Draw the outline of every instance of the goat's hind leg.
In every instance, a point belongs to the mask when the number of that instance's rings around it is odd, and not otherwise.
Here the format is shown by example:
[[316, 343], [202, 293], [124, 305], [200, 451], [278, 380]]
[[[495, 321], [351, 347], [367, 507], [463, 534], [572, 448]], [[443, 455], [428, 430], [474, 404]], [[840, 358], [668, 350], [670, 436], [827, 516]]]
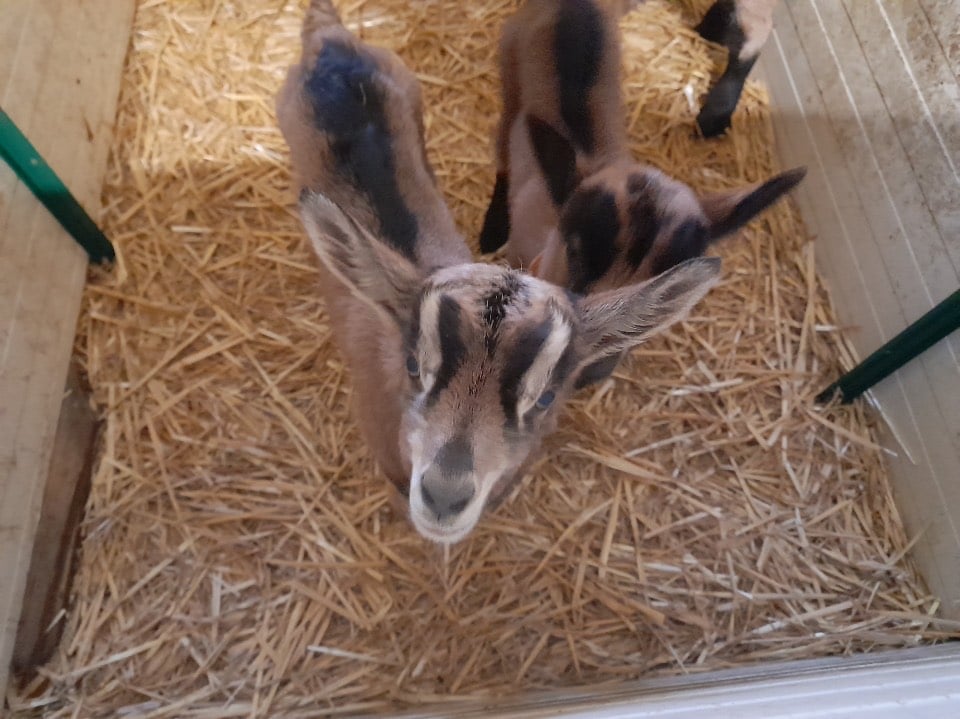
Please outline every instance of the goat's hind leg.
[[500, 46], [500, 78], [503, 107], [496, 138], [496, 178], [489, 206], [486, 212], [479, 239], [480, 252], [484, 254], [496, 251], [507, 242], [510, 230], [509, 195], [509, 140], [511, 129], [520, 112], [520, 92], [516, 46], [513, 29], [509, 25], [504, 28], [504, 32]]
[[506, 243], [510, 229], [509, 198], [509, 186], [508, 173], [498, 170], [490, 202], [485, 215], [479, 238], [479, 249], [482, 254], [492, 253], [499, 249]]
[[695, 31], [708, 41], [726, 45], [725, 41], [730, 23], [735, 23], [735, 3], [731, 0], [717, 0], [707, 11]]

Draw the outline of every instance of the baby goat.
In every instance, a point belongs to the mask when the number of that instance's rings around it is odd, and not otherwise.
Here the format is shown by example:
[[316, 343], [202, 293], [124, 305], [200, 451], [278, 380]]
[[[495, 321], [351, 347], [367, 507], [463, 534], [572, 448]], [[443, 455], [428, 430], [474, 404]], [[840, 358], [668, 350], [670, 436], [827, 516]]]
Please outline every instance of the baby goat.
[[699, 34], [707, 40], [721, 44], [728, 49], [728, 62], [725, 71], [708, 93], [697, 119], [697, 123], [704, 137], [712, 137], [722, 134], [730, 127], [732, 115], [738, 103], [746, 79], [757, 59], [773, 27], [773, 16], [776, 0], [717, 0], [709, 9], [696, 29]]
[[442, 543], [458, 542], [471, 531], [485, 507], [497, 501], [520, 475], [544, 434], [552, 429], [565, 400], [593, 365], [638, 343], [685, 316], [719, 278], [718, 259], [694, 259], [651, 281], [579, 298], [556, 286], [503, 266], [473, 263], [441, 197], [425, 155], [420, 91], [415, 77], [392, 52], [364, 45], [341, 26], [328, 0], [313, 0], [305, 18], [301, 61], [291, 68], [277, 101], [278, 122], [290, 149], [300, 193], [300, 216], [321, 264], [321, 284], [336, 342], [353, 377], [353, 392], [361, 431], [384, 473], [408, 497], [412, 522], [423, 536]]
[[497, 178], [480, 237], [481, 252], [492, 252], [506, 242], [509, 264], [529, 268], [535, 275], [580, 293], [599, 291], [654, 277], [687, 259], [701, 256], [709, 244], [737, 230], [793, 187], [806, 174], [803, 168], [784, 173], [758, 185], [730, 191], [698, 195], [688, 186], [629, 156], [619, 82], [620, 54], [616, 11], [594, 0], [528, 0], [504, 25], [500, 48], [503, 112], [496, 138]]

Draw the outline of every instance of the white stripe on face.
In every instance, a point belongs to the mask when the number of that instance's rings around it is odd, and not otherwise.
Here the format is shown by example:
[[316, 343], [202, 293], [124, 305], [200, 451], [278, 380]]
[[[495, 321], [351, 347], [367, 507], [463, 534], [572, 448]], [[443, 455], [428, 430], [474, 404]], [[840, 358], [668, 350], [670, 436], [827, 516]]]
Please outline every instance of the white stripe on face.
[[522, 378], [517, 411], [519, 417], [523, 417], [525, 413], [531, 409], [545, 389], [554, 370], [570, 341], [572, 330], [570, 325], [561, 317], [553, 314], [550, 333], [540, 349], [534, 361]]
[[424, 393], [428, 393], [432, 387], [441, 363], [441, 353], [439, 331], [439, 324], [440, 294], [436, 292], [427, 292], [422, 301], [420, 315], [420, 335], [418, 339], [417, 350], [421, 381]]

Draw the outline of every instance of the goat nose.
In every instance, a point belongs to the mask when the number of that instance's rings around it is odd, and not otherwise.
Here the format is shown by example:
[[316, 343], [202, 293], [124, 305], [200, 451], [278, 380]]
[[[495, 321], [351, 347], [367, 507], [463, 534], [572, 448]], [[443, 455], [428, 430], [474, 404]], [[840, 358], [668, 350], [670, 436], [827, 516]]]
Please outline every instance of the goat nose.
[[462, 482], [445, 482], [441, 480], [436, 482], [432, 482], [429, 487], [425, 480], [421, 486], [421, 493], [423, 502], [430, 512], [439, 519], [444, 519], [458, 515], [467, 507], [474, 495], [474, 488], [470, 484]]

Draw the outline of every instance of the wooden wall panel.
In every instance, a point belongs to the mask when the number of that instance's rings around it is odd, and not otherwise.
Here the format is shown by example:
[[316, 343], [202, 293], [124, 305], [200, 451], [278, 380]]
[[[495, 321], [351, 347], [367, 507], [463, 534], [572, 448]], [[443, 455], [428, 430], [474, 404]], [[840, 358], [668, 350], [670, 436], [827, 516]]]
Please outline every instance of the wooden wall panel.
[[[866, 356], [960, 286], [960, 87], [956, 70], [957, 27], [945, 28], [942, 23], [957, 16], [959, 3], [906, 0], [794, 0], [779, 3], [774, 34], [762, 58], [762, 68], [770, 89], [778, 148], [786, 165], [807, 164], [812, 171], [796, 196], [817, 243], [818, 264], [830, 287], [840, 318], [860, 356]], [[914, 553], [932, 589], [943, 599], [944, 614], [960, 618], [960, 435], [960, 336], [954, 335], [877, 386], [872, 393], [891, 429], [886, 443], [897, 453], [890, 461], [894, 489], [909, 532], [922, 534]]]
[[[0, 161], [0, 398], [0, 560], [0, 687], [5, 686], [42, 494], [64, 389], [86, 269], [86, 255], [5, 165]], [[123, 63], [130, 38], [135, 1], [125, 0], [92, 3], [61, 0], [9, 0], [4, 2], [0, 30], [0, 103], [94, 218], [99, 214], [100, 194], [112, 133]]]

